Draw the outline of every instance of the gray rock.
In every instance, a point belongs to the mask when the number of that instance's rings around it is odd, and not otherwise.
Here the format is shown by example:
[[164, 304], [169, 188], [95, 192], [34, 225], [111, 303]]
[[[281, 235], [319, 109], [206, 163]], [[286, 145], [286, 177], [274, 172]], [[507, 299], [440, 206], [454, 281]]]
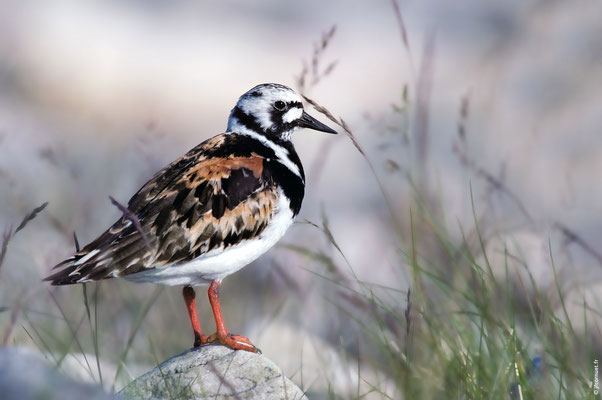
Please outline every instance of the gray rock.
[[247, 399], [276, 400], [286, 399], [295, 400], [307, 400], [300, 388], [283, 375], [279, 368], [265, 356], [244, 351], [235, 351], [220, 345], [206, 345], [175, 356], [165, 361], [155, 368], [127, 385], [119, 394], [125, 398], [164, 399]]
[[115, 398], [105, 393], [100, 386], [89, 383], [78, 382], [59, 373], [56, 369], [30, 350], [13, 347], [9, 348], [0, 348], [0, 399], [5, 400], [72, 400], [79, 399], [94, 400], [107, 400]]

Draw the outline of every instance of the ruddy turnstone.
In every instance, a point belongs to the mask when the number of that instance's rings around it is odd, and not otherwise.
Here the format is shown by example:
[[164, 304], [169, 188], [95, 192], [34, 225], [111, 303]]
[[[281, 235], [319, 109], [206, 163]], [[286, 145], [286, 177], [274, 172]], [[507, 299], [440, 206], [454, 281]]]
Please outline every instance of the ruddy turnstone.
[[[161, 170], [131, 198], [123, 216], [105, 232], [74, 255], [56, 266], [60, 271], [44, 279], [56, 286], [120, 277], [136, 282], [146, 282], [168, 285], [184, 285], [183, 294], [194, 333], [194, 347], [216, 341], [234, 349], [258, 351], [249, 339], [243, 336], [229, 334], [223, 320], [219, 303], [219, 291], [222, 280], [250, 263], [270, 249], [285, 234], [300, 210], [304, 194], [305, 177], [302, 165], [291, 141], [292, 133], [302, 127], [330, 133], [336, 132], [304, 112], [301, 97], [290, 88], [277, 84], [260, 84], [242, 95], [231, 112], [226, 132], [205, 141]], [[196, 311], [194, 286], [210, 284], [208, 293], [216, 324], [216, 333], [209, 336], [203, 335]]]

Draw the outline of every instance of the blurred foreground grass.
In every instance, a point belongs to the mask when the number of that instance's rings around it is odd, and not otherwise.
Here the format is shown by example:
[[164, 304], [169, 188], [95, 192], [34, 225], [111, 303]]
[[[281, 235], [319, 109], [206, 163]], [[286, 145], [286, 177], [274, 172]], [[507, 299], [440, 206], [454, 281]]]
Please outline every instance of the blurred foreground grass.
[[[357, 324], [361, 338], [357, 344], [347, 349], [358, 361], [358, 379], [362, 381], [362, 371], [369, 366], [379, 371], [382, 381], [366, 382], [373, 388], [366, 392], [357, 390], [355, 399], [377, 394], [383, 398], [426, 399], [559, 399], [596, 398], [592, 386], [593, 362], [597, 358], [588, 337], [575, 332], [572, 325], [580, 320], [587, 327], [588, 306], [584, 302], [582, 315], [568, 315], [563, 285], [559, 280], [550, 247], [550, 255], [554, 286], [549, 290], [541, 290], [526, 266], [530, 295], [525, 298], [524, 288], [516, 287], [507, 262], [502, 265], [491, 265], [483, 239], [476, 224], [477, 246], [457, 245], [421, 206], [412, 211], [412, 224], [409, 242], [399, 243], [407, 264], [397, 266], [412, 276], [409, 288], [403, 289], [401, 284], [380, 285], [354, 278], [352, 265], [348, 265], [350, 273], [345, 273], [335, 267], [336, 262], [324, 254], [297, 247], [290, 247], [315, 263], [324, 265], [323, 272], [317, 274], [334, 286], [339, 298], [336, 307]], [[426, 248], [420, 245], [427, 229], [445, 252], [441, 257], [433, 257], [432, 243]], [[324, 224], [325, 234], [336, 248], [336, 240]], [[517, 256], [506, 249], [505, 261]], [[505, 271], [503, 276], [493, 273], [494, 269]], [[332, 393], [330, 399], [343, 398]], [[558, 305], [563, 312], [558, 316]]]

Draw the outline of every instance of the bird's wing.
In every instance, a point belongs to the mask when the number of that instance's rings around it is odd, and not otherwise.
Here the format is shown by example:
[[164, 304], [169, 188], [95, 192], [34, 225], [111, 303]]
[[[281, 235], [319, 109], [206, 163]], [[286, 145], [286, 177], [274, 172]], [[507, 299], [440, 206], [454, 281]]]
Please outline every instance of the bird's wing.
[[132, 274], [150, 268], [162, 268], [192, 260], [212, 250], [219, 251], [243, 241], [254, 238], [264, 230], [274, 214], [279, 195], [276, 187], [264, 170], [264, 158], [254, 154], [240, 156], [233, 153], [217, 157], [213, 151], [222, 144], [225, 135], [220, 135], [201, 144], [163, 169], [141, 188], [128, 203], [128, 209], [136, 218], [125, 215], [99, 237], [70, 258], [57, 265], [62, 270], [44, 279], [58, 285], [91, 281]]

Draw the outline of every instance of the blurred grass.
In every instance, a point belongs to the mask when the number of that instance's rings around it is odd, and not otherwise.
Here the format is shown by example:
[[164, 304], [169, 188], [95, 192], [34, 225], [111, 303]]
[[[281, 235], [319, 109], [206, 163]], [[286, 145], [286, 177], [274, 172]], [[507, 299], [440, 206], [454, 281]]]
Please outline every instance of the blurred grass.
[[[590, 345], [572, 329], [572, 319], [587, 317], [585, 308], [582, 315], [570, 316], [566, 310], [564, 295], [553, 264], [554, 280], [565, 318], [559, 318], [548, 293], [540, 290], [531, 275], [533, 294], [531, 310], [523, 310], [515, 300], [515, 289], [511, 283], [508, 265], [490, 266], [481, 234], [477, 229], [480, 245], [478, 249], [453, 244], [453, 240], [440, 229], [432, 232], [453, 258], [447, 258], [445, 265], [434, 265], [422, 254], [429, 249], [421, 248], [415, 224], [434, 222], [424, 219], [426, 215], [412, 212], [413, 227], [404, 254], [406, 263], [398, 267], [409, 269], [412, 277], [410, 286], [405, 292], [400, 289], [401, 285], [381, 286], [355, 278], [333, 267], [337, 262], [323, 253], [315, 254], [307, 249], [288, 246], [291, 250], [308, 258], [312, 264], [324, 267], [316, 275], [333, 285], [340, 294], [337, 307], [358, 325], [362, 340], [360, 344], [362, 369], [369, 366], [381, 372], [395, 387], [394, 391], [381, 392], [377, 382], [366, 382], [373, 389], [356, 397], [363, 398], [369, 393], [392, 399], [445, 399], [450, 398], [473, 399], [560, 399], [595, 398], [591, 386], [591, 363], [596, 357]], [[505, 279], [499, 279], [492, 271], [499, 266], [505, 271]], [[345, 398], [330, 392], [329, 399]], [[379, 292], [395, 293], [394, 297], [380, 295]], [[327, 238], [337, 247], [330, 233]]]

